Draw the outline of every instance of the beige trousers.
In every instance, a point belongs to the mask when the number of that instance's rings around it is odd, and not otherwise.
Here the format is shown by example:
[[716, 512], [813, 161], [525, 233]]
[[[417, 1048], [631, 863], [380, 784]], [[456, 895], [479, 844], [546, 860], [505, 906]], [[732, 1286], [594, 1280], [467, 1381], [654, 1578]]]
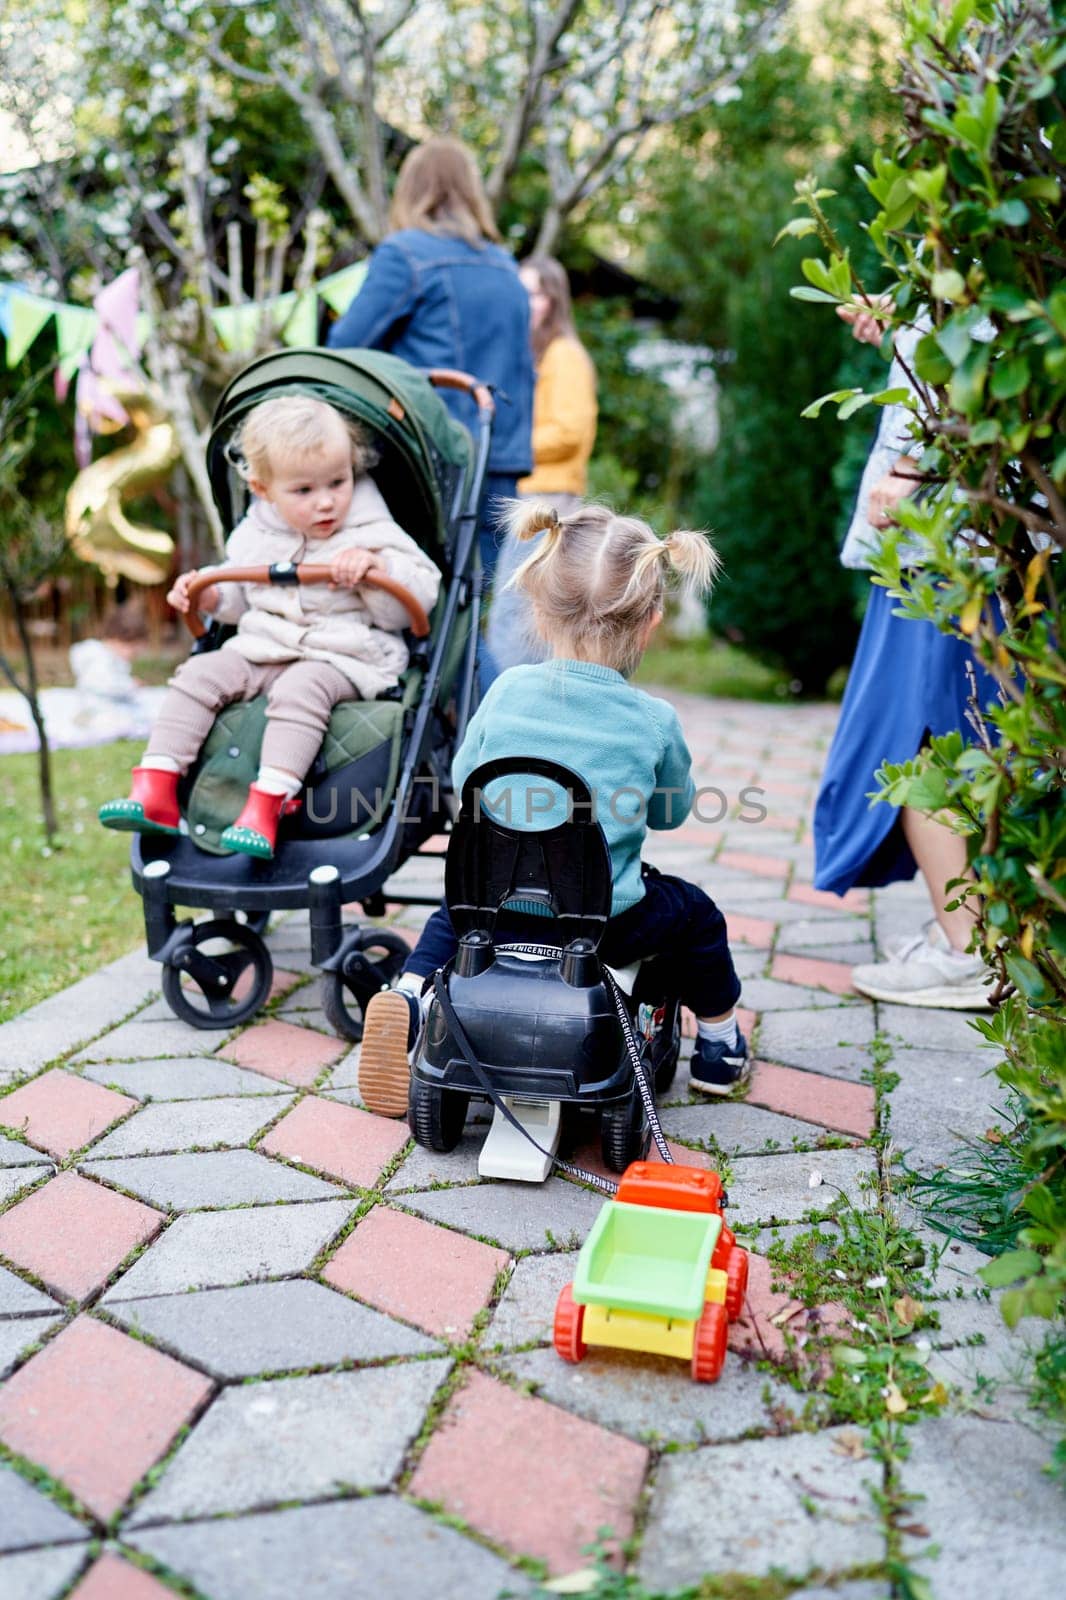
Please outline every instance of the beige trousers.
[[216, 716], [223, 706], [267, 693], [267, 719], [260, 759], [261, 766], [278, 769], [303, 779], [319, 751], [334, 705], [358, 695], [354, 686], [344, 674], [328, 663], [305, 659], [283, 664], [260, 665], [249, 661], [237, 650], [224, 647], [217, 650], [188, 658], [172, 676], [144, 755], [148, 757], [170, 757], [184, 773], [196, 758]]

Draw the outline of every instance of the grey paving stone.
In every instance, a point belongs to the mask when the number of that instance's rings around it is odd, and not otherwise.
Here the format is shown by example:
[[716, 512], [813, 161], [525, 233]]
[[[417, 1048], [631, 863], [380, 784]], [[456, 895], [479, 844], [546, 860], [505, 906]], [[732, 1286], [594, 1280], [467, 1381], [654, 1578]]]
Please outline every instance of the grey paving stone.
[[871, 1064], [867, 1048], [874, 1039], [875, 1021], [872, 1007], [853, 1005], [835, 1010], [793, 1010], [770, 1013], [761, 1017], [757, 1037], [757, 1054], [763, 1059], [859, 1081]]
[[143, 950], [136, 950], [54, 995], [0, 1027], [0, 1084], [39, 1070], [42, 1066], [93, 1038], [96, 1034], [122, 1020], [159, 990], [159, 967], [148, 959]]
[[424, 1190], [446, 1184], [466, 1184], [478, 1181], [477, 1161], [487, 1133], [486, 1125], [468, 1123], [458, 1145], [452, 1152], [444, 1154], [429, 1151], [416, 1144], [386, 1186], [386, 1192], [391, 1194], [406, 1190]]
[[338, 1198], [342, 1192], [338, 1187], [247, 1149], [199, 1154], [134, 1157], [103, 1161], [91, 1160], [81, 1163], [82, 1170], [148, 1201], [180, 1211], [203, 1208], [270, 1203], [281, 1200], [308, 1200], [320, 1197]]
[[757, 1154], [766, 1152], [768, 1144], [780, 1150], [789, 1151], [796, 1147], [817, 1148], [828, 1135], [823, 1127], [740, 1102], [707, 1103], [707, 1097], [694, 1092], [699, 1098], [688, 1104], [663, 1108], [661, 1112], [662, 1127], [667, 1134], [711, 1151], [721, 1151], [728, 1154]]
[[757, 916], [781, 924], [838, 917], [838, 912], [783, 898], [780, 881], [768, 879], [758, 880], [745, 873], [742, 882], [731, 884], [721, 889], [709, 887], [707, 891], [722, 910]]
[[156, 1103], [145, 1108], [92, 1147], [93, 1159], [221, 1148], [235, 1148], [245, 1145], [258, 1130], [281, 1114], [294, 1097], [290, 1094], [268, 1098], [240, 1097]]
[[988, 1128], [996, 1123], [995, 1108], [996, 1091], [983, 1081], [950, 1083], [948, 1063], [961, 1058], [952, 1052], [944, 1052], [945, 1080], [938, 1093], [921, 1091], [901, 1082], [892, 1092], [889, 1102], [889, 1127], [892, 1139], [909, 1170], [926, 1172], [950, 1165], [962, 1154], [961, 1139], [980, 1139]]
[[398, 1196], [393, 1204], [513, 1251], [530, 1250], [539, 1252], [576, 1248], [583, 1242], [602, 1205], [603, 1196], [553, 1177], [542, 1185], [491, 1183]]
[[25, 1352], [43, 1338], [45, 1334], [63, 1319], [58, 1315], [38, 1315], [0, 1320], [0, 1378], [6, 1376]]
[[225, 1040], [227, 1031], [199, 1030], [173, 1017], [168, 1021], [144, 1021], [134, 1019], [103, 1035], [71, 1058], [75, 1064], [115, 1061], [132, 1061], [166, 1057], [209, 1057]]
[[36, 1166], [21, 1166], [0, 1171], [0, 1205], [7, 1203], [49, 1173], [55, 1170], [54, 1166], [41, 1164]]
[[748, 984], [753, 980], [762, 977], [770, 958], [767, 951], [750, 949], [736, 945], [731, 951], [734, 968], [738, 977], [743, 983]]
[[0, 1319], [13, 1316], [38, 1315], [57, 1311], [62, 1308], [54, 1300], [4, 1267], [0, 1267]]
[[299, 1508], [241, 1518], [155, 1529], [133, 1536], [129, 1542], [190, 1580], [215, 1600], [291, 1600], [296, 1594], [309, 1600], [354, 1600], [358, 1595], [389, 1600], [494, 1600], [505, 1591], [520, 1596], [530, 1593], [529, 1581], [494, 1554], [392, 1495]]
[[772, 1426], [769, 1406], [784, 1405], [797, 1413], [803, 1406], [799, 1395], [731, 1355], [719, 1380], [713, 1384], [694, 1383], [688, 1362], [636, 1352], [591, 1350], [578, 1367], [564, 1362], [552, 1347], [505, 1357], [502, 1364], [521, 1381], [535, 1383], [543, 1399], [612, 1430], [646, 1442], [700, 1443], [734, 1440]]
[[828, 945], [839, 944], [848, 945], [865, 941], [869, 921], [867, 913], [837, 914], [829, 918], [795, 921], [781, 931], [775, 946], [778, 952], [805, 954]]
[[[42, 1152], [16, 1139], [0, 1135], [0, 1168], [36, 1165], [42, 1163]], [[3, 1102], [0, 1100], [0, 1121], [3, 1121]]]
[[319, 1283], [298, 1279], [113, 1303], [108, 1308], [125, 1326], [145, 1333], [182, 1358], [224, 1380], [351, 1362], [370, 1362], [396, 1356], [428, 1353], [441, 1347], [422, 1334]]
[[[785, 1153], [758, 1157], [739, 1157], [733, 1163], [728, 1189], [730, 1225], [798, 1221], [811, 1209], [824, 1210], [838, 1197], [835, 1190], [840, 1189], [856, 1204], [862, 1204], [860, 1177], [876, 1170], [873, 1153], [864, 1149], [840, 1149], [804, 1154]], [[819, 1171], [826, 1186], [811, 1190], [808, 1180], [813, 1171]]]
[[82, 1075], [86, 1078], [105, 1085], [113, 1085], [133, 1097], [143, 1100], [169, 1101], [234, 1096], [277, 1096], [291, 1092], [291, 1086], [255, 1072], [218, 1059], [185, 1057], [165, 1060], [142, 1060], [125, 1063], [92, 1064], [87, 1066]]
[[433, 1359], [360, 1371], [275, 1380], [223, 1390], [153, 1489], [128, 1519], [131, 1527], [222, 1512], [266, 1508], [287, 1501], [330, 1497], [345, 1489], [384, 1488], [398, 1471], [410, 1442], [419, 1431], [430, 1400], [452, 1366], [449, 1360]]
[[668, 1589], [698, 1583], [707, 1572], [767, 1575], [773, 1570], [797, 1577], [819, 1575], [885, 1559], [885, 1548], [877, 1516], [865, 1483], [875, 1471], [869, 1460], [854, 1461], [833, 1447], [842, 1429], [710, 1447], [692, 1453], [664, 1457], [657, 1473], [639, 1569], [647, 1586]]
[[990, 1058], [995, 1054], [972, 1026], [973, 1014], [957, 1011], [879, 1004], [877, 1010], [880, 1027], [894, 1047], [902, 1046], [973, 1054], [984, 1051]]
[[792, 1593], [788, 1600], [892, 1600], [890, 1585], [887, 1579], [880, 1580], [866, 1580], [848, 1581], [830, 1586], [820, 1584], [813, 1588], [805, 1587]]
[[942, 1416], [908, 1429], [909, 1457], [902, 1470], [904, 1490], [923, 1496], [916, 1518], [930, 1530], [931, 1540], [910, 1537], [904, 1542], [913, 1560], [929, 1541], [941, 1547], [937, 1558], [918, 1567], [929, 1578], [936, 1600], [952, 1600], [971, 1594], [1024, 1596], [1026, 1600], [1061, 1600], [1066, 1559], [1066, 1528], [1061, 1489], [1044, 1472], [1050, 1448], [1030, 1427], [967, 1416]]
[[[361, 1046], [355, 1045], [333, 1070], [326, 1085], [329, 1091], [340, 1089], [353, 1089], [357, 1087], [358, 1077], [358, 1066]], [[361, 1098], [350, 1103], [361, 1103]]]
[[88, 1561], [86, 1550], [82, 1547], [61, 1546], [53, 1549], [27, 1551], [0, 1557], [0, 1592], [6, 1600], [53, 1600], [65, 1591], [70, 1583]]
[[483, 1339], [483, 1349], [508, 1348], [535, 1343], [551, 1342], [555, 1307], [560, 1290], [573, 1279], [578, 1257], [577, 1252], [561, 1252], [555, 1254], [524, 1257], [517, 1262]]
[[0, 1465], [0, 1550], [7, 1552], [38, 1546], [60, 1544], [86, 1540], [90, 1531], [7, 1465]]
[[743, 986], [740, 1004], [759, 1013], [851, 1009], [861, 1005], [869, 1008], [869, 1003], [852, 996], [840, 996], [827, 990], [816, 989], [769, 978], [750, 981]]
[[342, 1200], [198, 1213], [177, 1218], [103, 1297], [104, 1305], [120, 1301], [265, 1280], [302, 1272], [355, 1211], [355, 1202]]

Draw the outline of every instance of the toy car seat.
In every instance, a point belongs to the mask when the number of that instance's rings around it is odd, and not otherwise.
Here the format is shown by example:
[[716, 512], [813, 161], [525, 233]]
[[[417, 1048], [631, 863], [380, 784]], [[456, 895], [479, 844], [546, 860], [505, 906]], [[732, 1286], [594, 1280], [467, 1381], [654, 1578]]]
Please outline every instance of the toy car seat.
[[[436, 996], [431, 1001], [411, 1073], [409, 1124], [418, 1143], [445, 1152], [459, 1142], [471, 1096], [485, 1097], [485, 1087], [466, 1060], [471, 1051], [496, 1096], [561, 1102], [565, 1108], [598, 1110], [603, 1159], [617, 1173], [646, 1153], [650, 1129], [598, 948], [611, 912], [612, 874], [609, 850], [585, 780], [561, 765], [540, 758], [518, 757], [485, 763], [465, 783], [446, 861], [445, 898], [460, 945], [456, 956], [439, 977], [463, 1037], [458, 1040]], [[498, 781], [506, 777], [541, 778], [566, 795], [566, 821], [537, 830], [512, 826], [498, 817]], [[661, 1090], [673, 1077], [680, 1043], [677, 1000], [662, 1004], [659, 1028], [652, 1038], [638, 1035], [649, 1075]]]

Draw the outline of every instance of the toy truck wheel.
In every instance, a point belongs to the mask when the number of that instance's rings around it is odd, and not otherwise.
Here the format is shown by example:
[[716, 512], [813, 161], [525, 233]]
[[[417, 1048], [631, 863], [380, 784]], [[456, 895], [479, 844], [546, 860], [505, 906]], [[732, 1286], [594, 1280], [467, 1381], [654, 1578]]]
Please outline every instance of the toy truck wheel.
[[704, 1310], [696, 1326], [691, 1362], [692, 1378], [700, 1382], [715, 1382], [720, 1375], [725, 1361], [728, 1331], [728, 1316], [724, 1305], [712, 1302], [705, 1305]]
[[553, 1340], [556, 1351], [562, 1359], [575, 1364], [581, 1361], [587, 1353], [587, 1347], [582, 1338], [584, 1311], [584, 1306], [573, 1302], [572, 1285], [567, 1284], [561, 1291], [557, 1302], [554, 1321]]
[[726, 1266], [727, 1280], [725, 1306], [729, 1320], [734, 1321], [742, 1315], [748, 1280], [748, 1255], [744, 1249], [734, 1246], [729, 1252]]

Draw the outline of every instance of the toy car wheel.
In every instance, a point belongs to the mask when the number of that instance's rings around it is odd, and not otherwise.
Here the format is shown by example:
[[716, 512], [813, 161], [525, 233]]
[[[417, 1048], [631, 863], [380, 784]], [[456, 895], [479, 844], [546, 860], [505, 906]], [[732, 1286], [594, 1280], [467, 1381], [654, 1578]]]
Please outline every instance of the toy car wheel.
[[408, 1123], [412, 1134], [419, 1146], [440, 1153], [451, 1152], [460, 1141], [465, 1123], [470, 1095], [454, 1090], [447, 1090], [426, 1082], [413, 1074], [410, 1082], [408, 1112]]
[[601, 1148], [604, 1162], [611, 1171], [622, 1174], [632, 1162], [642, 1160], [647, 1152], [650, 1140], [650, 1129], [645, 1116], [644, 1106], [638, 1086], [635, 1081], [626, 1100], [605, 1106], [601, 1114]]
[[696, 1327], [691, 1362], [692, 1378], [700, 1382], [714, 1382], [720, 1376], [726, 1356], [728, 1329], [728, 1316], [724, 1305], [712, 1302], [706, 1304]]
[[657, 1096], [665, 1094], [673, 1084], [676, 1075], [681, 1045], [681, 1004], [675, 1000], [667, 1004], [663, 1024], [652, 1042], [652, 1053], [655, 1091]]
[[747, 1251], [735, 1245], [729, 1252], [726, 1266], [727, 1280], [725, 1306], [729, 1321], [735, 1321], [742, 1314], [747, 1287], [749, 1266]]
[[581, 1361], [587, 1353], [587, 1347], [582, 1338], [584, 1313], [584, 1306], [576, 1303], [573, 1299], [571, 1283], [562, 1288], [557, 1302], [554, 1320], [553, 1339], [555, 1350], [562, 1359], [575, 1364]]
[[357, 1042], [362, 1039], [364, 1010], [371, 996], [389, 985], [400, 971], [410, 949], [400, 936], [387, 930], [367, 930], [363, 944], [347, 956], [342, 970], [322, 973], [320, 996], [323, 1010], [330, 1024], [341, 1037]]
[[272, 957], [258, 934], [251, 928], [228, 918], [187, 925], [187, 932], [162, 969], [162, 993], [177, 1018], [200, 1030], [229, 1029], [250, 1019], [268, 998], [273, 980]]

